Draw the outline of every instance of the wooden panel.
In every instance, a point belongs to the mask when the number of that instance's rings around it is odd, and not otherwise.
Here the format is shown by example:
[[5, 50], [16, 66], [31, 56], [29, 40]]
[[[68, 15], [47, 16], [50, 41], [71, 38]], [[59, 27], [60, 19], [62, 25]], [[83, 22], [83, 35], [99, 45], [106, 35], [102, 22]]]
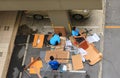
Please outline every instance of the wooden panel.
[[44, 40], [44, 34], [35, 34], [33, 43], [33, 47], [36, 48], [42, 48]]
[[73, 69], [76, 70], [83, 69], [83, 67], [84, 67], [82, 62], [82, 58], [80, 54], [76, 54], [78, 55], [72, 55], [72, 59]]
[[85, 40], [83, 41], [79, 44], [79, 47], [84, 49], [85, 50], [89, 47], [87, 41]]
[[40, 34], [35, 34], [33, 43], [33, 47], [37, 46], [38, 35]]
[[45, 35], [41, 34], [39, 36], [40, 41], [37, 47], [40, 48], [42, 48], [44, 41], [44, 36]]
[[66, 36], [66, 31], [64, 27], [65, 26], [57, 26], [55, 27], [54, 28], [54, 32], [58, 34], [58, 33], [62, 33], [62, 36]]
[[[32, 74], [37, 74], [38, 71], [40, 74], [40, 70], [43, 66], [42, 62], [43, 61], [39, 60], [37, 61], [30, 66], [30, 68], [29, 73]], [[35, 61], [33, 60], [35, 59], [31, 58], [31, 62]]]
[[88, 47], [89, 46], [87, 41], [85, 40], [80, 43], [78, 43], [75, 39], [75, 37], [74, 39], [71, 35], [71, 37], [69, 37], [71, 42], [72, 42], [73, 45], [79, 48], [87, 49]]
[[86, 49], [87, 55], [84, 56], [86, 60], [90, 60], [89, 64], [92, 65], [96, 64], [96, 63], [102, 59], [102, 54], [92, 45], [94, 44], [89, 44], [89, 47]]

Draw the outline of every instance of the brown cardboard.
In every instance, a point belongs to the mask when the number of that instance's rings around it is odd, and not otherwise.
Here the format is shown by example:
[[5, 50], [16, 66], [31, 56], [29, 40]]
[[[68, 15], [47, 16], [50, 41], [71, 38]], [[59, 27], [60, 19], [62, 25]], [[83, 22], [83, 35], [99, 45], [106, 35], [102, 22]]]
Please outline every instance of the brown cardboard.
[[85, 40], [80, 43], [78, 43], [72, 36], [70, 37], [69, 37], [73, 45], [79, 48], [87, 49], [88, 47], [89, 46], [87, 41]]
[[58, 34], [58, 33], [62, 33], [62, 36], [66, 36], [66, 31], [64, 27], [65, 26], [57, 26], [55, 27], [54, 28], [54, 32]]
[[56, 59], [61, 63], [68, 63], [69, 59], [69, 52], [65, 51], [59, 51], [58, 50]]
[[87, 55], [84, 56], [86, 60], [89, 60], [90, 61], [89, 64], [92, 65], [96, 64], [98, 62], [102, 59], [102, 54], [95, 48], [93, 44], [89, 44], [89, 47], [86, 49]]
[[76, 54], [78, 55], [72, 55], [72, 60], [73, 68], [74, 70], [78, 70], [83, 69], [84, 65], [83, 67], [82, 59], [80, 54]]
[[51, 61], [50, 60], [50, 58], [49, 60], [50, 56], [54, 56], [54, 57], [58, 62], [63, 63], [68, 63], [69, 59], [69, 52], [65, 51], [55, 50], [53, 51], [46, 51], [45, 60], [47, 62]]

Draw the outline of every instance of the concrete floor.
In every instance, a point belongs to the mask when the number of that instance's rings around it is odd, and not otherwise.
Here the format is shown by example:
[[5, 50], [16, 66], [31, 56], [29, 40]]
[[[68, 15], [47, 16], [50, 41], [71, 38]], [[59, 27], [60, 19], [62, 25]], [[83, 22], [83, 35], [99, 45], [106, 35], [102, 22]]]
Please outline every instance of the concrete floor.
[[[11, 59], [11, 63], [9, 69], [8, 75], [7, 78], [11, 78], [10, 77], [14, 78], [18, 78], [19, 74], [21, 68], [20, 68], [22, 64], [21, 63], [22, 58], [23, 60], [24, 49], [25, 51], [25, 47], [24, 45], [20, 45], [22, 46], [18, 46], [21, 48], [17, 48], [17, 45], [15, 48], [13, 52], [14, 52], [13, 54], [13, 58]], [[51, 26], [50, 20], [49, 19], [45, 19], [41, 21], [36, 21], [31, 18], [26, 18], [24, 15], [23, 18], [21, 22], [21, 26], [23, 24], [27, 24], [30, 28], [35, 29], [37, 28], [38, 30], [39, 28], [38, 33], [42, 33], [47, 34], [49, 32], [53, 32], [53, 30]], [[85, 23], [80, 23], [76, 25], [80, 26], [77, 28], [86, 28], [93, 29], [93, 33], [94, 32], [98, 33], [100, 36], [101, 37], [103, 36], [101, 35], [100, 34], [102, 31], [101, 32], [102, 20], [101, 22], [97, 20], [99, 20], [99, 19], [103, 20], [102, 19], [101, 17], [103, 17], [98, 14], [94, 14], [96, 15], [92, 15], [88, 20], [84, 20]], [[40, 53], [44, 53], [43, 55], [44, 55], [46, 50], [48, 48], [36, 49], [32, 48], [32, 46], [30, 42], [28, 49], [28, 51], [26, 59], [25, 64], [28, 64], [30, 61], [30, 57], [33, 56], [35, 57], [41, 55]], [[88, 64], [85, 64], [85, 69], [90, 76], [90, 78], [98, 78], [99, 72], [99, 63], [97, 63], [97, 64], [93, 66], [89, 66]], [[85, 74], [70, 73], [66, 72], [68, 73], [63, 73], [62, 76], [62, 78], [85, 78]], [[101, 41], [97, 43], [95, 43], [97, 48], [98, 48], [99, 51], [100, 49]], [[29, 78], [27, 74], [26, 76], [26, 73], [23, 72], [23, 74], [22, 78]], [[51, 76], [51, 78], [54, 78], [50, 75], [53, 74], [49, 72], [47, 75], [47, 76]], [[36, 75], [31, 75], [34, 77], [32, 78], [37, 78]], [[74, 26], [76, 26], [75, 24], [77, 23], [74, 23]], [[44, 58], [44, 56], [40, 56], [43, 58]], [[101, 14], [102, 16], [102, 12], [100, 12]], [[92, 20], [95, 18], [96, 20]], [[90, 22], [94, 22], [94, 26], [93, 23]], [[99, 12], [98, 10], [97, 12]], [[88, 26], [89, 24], [89, 28]]]
[[106, 0], [106, 16], [105, 25], [120, 25], [120, 20], [119, 22], [120, 18], [120, 9], [119, 11], [120, 5], [120, 0]]
[[[120, 76], [120, 69], [119, 64], [120, 66], [119, 56], [120, 52], [119, 51], [120, 41], [119, 37], [120, 38], [119, 32], [120, 30], [119, 28], [113, 29], [111, 29], [107, 28], [106, 30], [105, 28], [104, 35], [105, 35], [104, 40], [104, 51], [103, 55], [104, 53], [103, 64], [103, 74], [102, 78], [119, 78]], [[106, 18], [105, 25], [108, 26], [120, 26], [120, 9], [119, 11], [120, 5], [120, 0], [106, 0]]]
[[120, 71], [119, 73], [120, 69], [120, 66], [119, 68], [120, 63], [119, 59], [120, 57], [119, 56], [120, 52], [119, 51], [120, 45], [120, 41], [119, 37], [120, 39], [120, 34], [117, 33], [120, 31], [120, 29], [105, 29], [105, 36], [104, 40], [105, 38], [104, 47], [104, 51], [103, 66], [103, 78], [119, 78], [120, 76]]

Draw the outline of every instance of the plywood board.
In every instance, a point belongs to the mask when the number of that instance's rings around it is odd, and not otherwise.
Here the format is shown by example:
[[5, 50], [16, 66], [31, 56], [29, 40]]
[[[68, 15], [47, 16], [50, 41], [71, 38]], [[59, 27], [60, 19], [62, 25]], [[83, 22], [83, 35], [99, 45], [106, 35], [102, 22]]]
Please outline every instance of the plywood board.
[[[40, 74], [40, 70], [43, 66], [42, 62], [43, 61], [39, 60], [37, 61], [30, 66], [30, 68], [29, 73], [32, 74], [37, 74], [39, 72]], [[34, 59], [31, 59], [31, 61], [32, 63]]]
[[73, 68], [74, 70], [78, 70], [83, 69], [84, 65], [83, 67], [82, 59], [80, 54], [76, 54], [78, 55], [72, 55], [72, 60]]
[[84, 49], [85, 51], [89, 46], [86, 40], [85, 40], [83, 41], [79, 44], [79, 47]]
[[44, 34], [35, 34], [33, 43], [33, 47], [36, 48], [42, 48], [44, 41]]
[[39, 34], [35, 34], [34, 36], [33, 47], [37, 46], [37, 42]]

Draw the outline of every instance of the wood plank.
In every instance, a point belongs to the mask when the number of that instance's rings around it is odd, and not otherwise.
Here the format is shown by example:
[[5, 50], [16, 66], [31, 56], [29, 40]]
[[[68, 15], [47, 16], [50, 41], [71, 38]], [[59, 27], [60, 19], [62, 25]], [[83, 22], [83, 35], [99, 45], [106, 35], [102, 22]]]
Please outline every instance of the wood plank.
[[35, 34], [33, 43], [33, 47], [36, 47], [37, 45], [38, 35], [40, 34]]
[[33, 43], [33, 47], [36, 48], [42, 48], [44, 41], [44, 34], [35, 34]]
[[44, 34], [40, 34], [39, 36], [40, 42], [37, 47], [40, 48], [42, 48], [44, 41]]
[[[43, 65], [41, 60], [37, 60], [37, 61], [33, 63], [30, 67], [29, 73], [32, 74], [37, 74], [38, 71], [40, 74], [40, 70], [43, 66]], [[34, 60], [33, 56], [31, 59], [31, 62], [35, 61]]]

